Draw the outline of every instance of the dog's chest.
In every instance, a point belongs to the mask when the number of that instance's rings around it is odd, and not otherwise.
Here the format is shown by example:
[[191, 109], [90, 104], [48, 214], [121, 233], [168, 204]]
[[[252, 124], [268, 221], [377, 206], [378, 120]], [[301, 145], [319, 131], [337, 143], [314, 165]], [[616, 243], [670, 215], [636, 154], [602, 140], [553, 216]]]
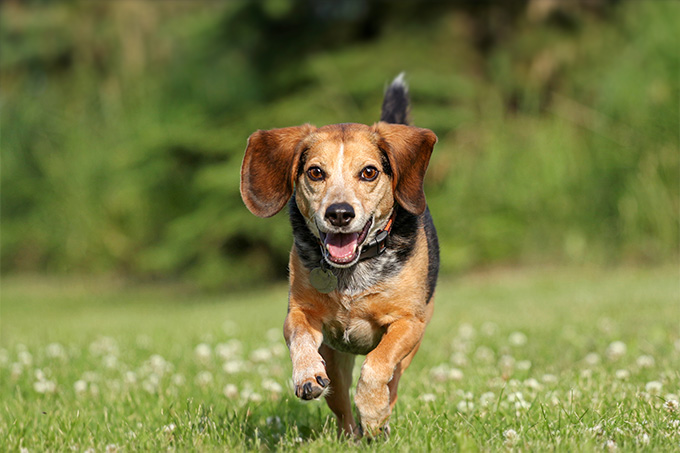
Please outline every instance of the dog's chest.
[[385, 328], [379, 325], [369, 318], [364, 316], [360, 316], [356, 314], [351, 310], [342, 310], [332, 319], [325, 322], [323, 326], [324, 343], [336, 350], [348, 353], [366, 355], [377, 346], [385, 332]]

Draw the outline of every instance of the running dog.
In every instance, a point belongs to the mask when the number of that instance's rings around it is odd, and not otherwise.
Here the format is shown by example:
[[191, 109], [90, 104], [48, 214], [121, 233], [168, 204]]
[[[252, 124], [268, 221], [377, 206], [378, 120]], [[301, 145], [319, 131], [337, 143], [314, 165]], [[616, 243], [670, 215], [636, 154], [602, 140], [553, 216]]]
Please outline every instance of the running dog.
[[[288, 312], [284, 325], [284, 336], [290, 351], [296, 396], [307, 401], [323, 395], [337, 418], [339, 434], [371, 437], [389, 433], [389, 417], [396, 401], [399, 380], [420, 346], [425, 329], [433, 314], [433, 300], [439, 265], [439, 250], [436, 232], [423, 192], [423, 180], [437, 137], [432, 131], [407, 125], [409, 105], [408, 89], [401, 74], [387, 89], [382, 108], [381, 121], [371, 126], [351, 123], [329, 125], [318, 128], [309, 124], [255, 132], [249, 138], [241, 171], [241, 194], [246, 207], [258, 217], [271, 217], [288, 205], [294, 240], [289, 262], [290, 284]], [[353, 415], [349, 392], [355, 357], [366, 354], [354, 397], [359, 419], [357, 424]]]

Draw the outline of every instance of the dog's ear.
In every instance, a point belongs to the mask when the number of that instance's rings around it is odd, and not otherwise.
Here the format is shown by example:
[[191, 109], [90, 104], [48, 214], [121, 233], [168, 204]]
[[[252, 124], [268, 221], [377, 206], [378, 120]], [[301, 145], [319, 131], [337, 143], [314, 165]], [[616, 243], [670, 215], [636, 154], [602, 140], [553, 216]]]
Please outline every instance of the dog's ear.
[[303, 148], [303, 142], [315, 129], [313, 125], [306, 124], [301, 126], [267, 130], [258, 130], [249, 137], [241, 169], [240, 192], [246, 207], [254, 214], [260, 217], [271, 217], [280, 211], [292, 195], [299, 158]]
[[380, 122], [375, 124], [373, 128], [378, 137], [378, 146], [386, 155], [393, 174], [392, 182], [395, 199], [402, 207], [412, 214], [419, 215], [423, 213], [426, 207], [426, 202], [423, 187], [424, 176], [437, 138], [433, 132], [427, 129], [391, 123]]

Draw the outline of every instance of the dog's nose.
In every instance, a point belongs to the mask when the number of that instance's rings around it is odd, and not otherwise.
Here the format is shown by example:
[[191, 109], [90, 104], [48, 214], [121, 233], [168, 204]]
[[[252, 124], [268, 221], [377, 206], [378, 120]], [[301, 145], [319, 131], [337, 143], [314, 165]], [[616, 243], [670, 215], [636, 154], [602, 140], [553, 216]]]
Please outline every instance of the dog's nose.
[[348, 225], [352, 220], [355, 216], [355, 212], [353, 208], [350, 204], [342, 202], [344, 203], [335, 203], [330, 205], [327, 209], [325, 213], [325, 217], [333, 226], [340, 227]]

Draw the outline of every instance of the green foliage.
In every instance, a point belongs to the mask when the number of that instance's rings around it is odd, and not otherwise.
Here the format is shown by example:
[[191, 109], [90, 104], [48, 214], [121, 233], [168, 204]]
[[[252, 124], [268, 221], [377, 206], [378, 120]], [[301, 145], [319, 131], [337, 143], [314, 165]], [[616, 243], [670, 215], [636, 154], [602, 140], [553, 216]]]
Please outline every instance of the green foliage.
[[444, 271], [460, 271], [475, 266], [512, 261], [541, 262], [658, 262], [677, 258], [679, 233], [678, 60], [675, 31], [680, 11], [676, 2], [625, 2], [614, 7], [605, 2], [586, 10], [566, 2], [549, 11], [534, 11], [533, 2], [510, 2], [503, 7], [346, 1], [315, 5], [282, 0], [255, 2], [43, 2], [2, 4], [0, 50], [2, 153], [2, 266], [4, 271], [115, 272], [149, 278], [185, 278], [207, 288], [239, 286], [284, 277], [291, 237], [284, 213], [268, 221], [255, 218], [243, 206], [238, 191], [239, 169], [246, 139], [254, 130], [311, 122], [319, 125], [347, 121], [371, 123], [378, 118], [383, 86], [398, 73], [405, 70], [411, 86], [414, 124], [433, 129], [440, 137], [428, 175], [426, 192], [441, 238]]
[[[481, 451], [512, 449], [524, 451], [676, 451], [680, 440], [678, 398], [680, 391], [680, 333], [676, 315], [679, 301], [676, 267], [649, 270], [625, 269], [614, 271], [566, 268], [497, 272], [443, 280], [437, 292], [435, 314], [418, 353], [401, 381], [389, 441], [355, 443], [336, 439], [335, 420], [324, 402], [303, 402], [295, 398], [290, 384], [291, 364], [281, 333], [288, 289], [283, 286], [220, 297], [192, 294], [174, 287], [135, 287], [102, 280], [6, 278], [2, 285], [3, 325], [0, 353], [0, 438], [6, 450], [53, 451], [158, 451], [170, 448], [180, 451]], [[358, 356], [354, 374], [356, 383], [363, 357]]]

